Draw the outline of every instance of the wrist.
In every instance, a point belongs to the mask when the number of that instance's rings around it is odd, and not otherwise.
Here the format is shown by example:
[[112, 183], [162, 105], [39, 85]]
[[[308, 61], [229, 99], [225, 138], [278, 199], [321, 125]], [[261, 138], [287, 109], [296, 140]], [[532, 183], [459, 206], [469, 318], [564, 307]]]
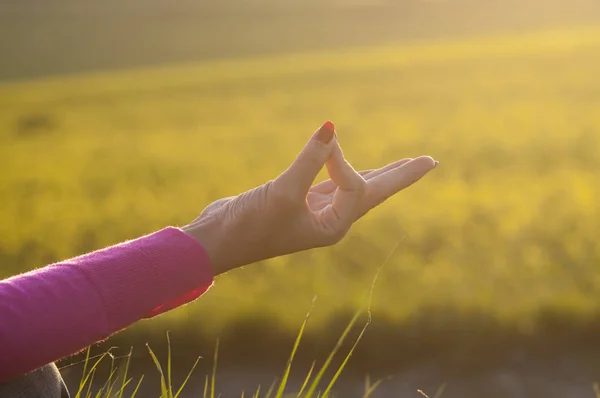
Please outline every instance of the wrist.
[[209, 217], [201, 217], [191, 223], [180, 228], [183, 231], [195, 239], [204, 249], [208, 255], [211, 267], [215, 276], [223, 273], [229, 270], [222, 261], [222, 257], [220, 254], [219, 243], [221, 240], [221, 226]]

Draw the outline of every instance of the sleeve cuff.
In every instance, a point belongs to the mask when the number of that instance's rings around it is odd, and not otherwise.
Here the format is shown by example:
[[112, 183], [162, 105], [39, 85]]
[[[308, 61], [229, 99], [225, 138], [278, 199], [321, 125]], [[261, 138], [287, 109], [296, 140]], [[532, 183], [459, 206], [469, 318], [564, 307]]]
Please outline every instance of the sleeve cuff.
[[167, 227], [155, 233], [96, 252], [92, 258], [81, 263], [80, 270], [89, 278], [100, 294], [106, 311], [110, 329], [109, 334], [120, 330], [141, 319], [155, 316], [194, 300], [204, 293], [212, 286], [214, 278], [207, 253], [200, 243], [179, 228]]

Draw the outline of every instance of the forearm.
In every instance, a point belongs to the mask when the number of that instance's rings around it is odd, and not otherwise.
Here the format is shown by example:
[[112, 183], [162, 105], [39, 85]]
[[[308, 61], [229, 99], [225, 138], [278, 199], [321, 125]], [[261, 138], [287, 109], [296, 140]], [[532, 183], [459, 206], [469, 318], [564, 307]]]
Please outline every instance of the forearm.
[[153, 234], [33, 271], [0, 282], [0, 382], [77, 352], [92, 344], [101, 340], [143, 318], [151, 317], [195, 299], [211, 286], [213, 279], [206, 251], [192, 238], [177, 228], [167, 228]]

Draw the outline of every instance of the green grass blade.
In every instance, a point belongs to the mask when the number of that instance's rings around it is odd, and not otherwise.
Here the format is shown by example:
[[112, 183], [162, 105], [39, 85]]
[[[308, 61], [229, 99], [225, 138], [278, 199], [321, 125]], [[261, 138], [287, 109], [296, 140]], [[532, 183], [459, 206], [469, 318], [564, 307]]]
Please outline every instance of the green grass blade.
[[142, 375], [132, 394], [130, 398], [135, 398], [139, 389], [144, 378], [144, 375]]
[[90, 398], [92, 395], [92, 390], [93, 382], [95, 375], [96, 369], [94, 369], [91, 371], [91, 375], [86, 393], [86, 398]]
[[168, 349], [167, 358], [167, 372], [168, 394], [168, 398], [173, 398], [172, 391], [172, 384], [171, 363], [171, 345], [169, 333], [167, 330], [166, 334], [167, 340], [167, 351]]
[[111, 388], [112, 383], [113, 385], [113, 380], [115, 373], [116, 375], [117, 368], [115, 368], [115, 360], [114, 356], [111, 355], [111, 363], [109, 376], [108, 378], [101, 389], [101, 391], [106, 389], [106, 392], [103, 394], [107, 397], [108, 397], [110, 396]]
[[83, 368], [82, 377], [80, 381], [79, 390], [84, 386], [84, 380], [86, 377], [87, 366], [89, 362], [89, 359], [91, 347], [88, 347], [86, 351], [86, 355]]
[[270, 398], [273, 393], [274, 389], [275, 391], [275, 386], [278, 380], [277, 377], [271, 384], [267, 393], [265, 397], [266, 398]]
[[347, 364], [356, 347], [362, 338], [364, 334], [370, 323], [371, 322], [367, 322], [364, 326], [355, 342], [342, 363], [329, 383], [323, 394], [324, 397], [327, 397], [331, 390], [333, 386], [341, 374], [343, 370]]
[[[446, 383], [443, 383], [438, 389], [435, 394], [434, 398], [440, 398], [442, 394], [445, 389], [446, 385]], [[417, 392], [426, 398], [429, 398], [429, 396], [423, 391], [419, 389]]]
[[261, 385], [259, 384], [257, 388], [257, 391], [254, 393], [252, 398], [259, 398], [260, 391], [261, 389]]
[[[111, 394], [115, 386], [119, 380], [118, 376], [117, 378], [116, 376], [109, 385], [107, 393], [104, 395], [108, 398], [112, 397], [111, 396]], [[118, 369], [115, 369], [115, 375], [117, 370]]]
[[370, 380], [368, 377], [365, 386], [365, 392], [363, 396], [363, 398], [370, 398], [374, 391], [380, 386], [383, 381], [383, 379], [381, 379], [377, 380], [374, 384], [370, 384]]
[[117, 392], [116, 397], [121, 398], [123, 393], [125, 389], [130, 383], [133, 379], [134, 378], [130, 378], [123, 383], [121, 387]]
[[446, 383], [443, 383], [438, 389], [435, 394], [434, 398], [441, 398], [442, 395], [446, 387]]
[[217, 363], [218, 355], [219, 343], [219, 339], [217, 339], [215, 349], [213, 367], [212, 377], [211, 384], [211, 398], [214, 398], [215, 390], [215, 386]]
[[293, 360], [298, 348], [308, 320], [313, 309], [314, 308], [315, 298], [302, 324], [296, 339], [291, 353], [289, 358], [281, 381], [277, 392], [274, 398], [282, 398], [285, 390], [291, 369], [291, 367]]
[[131, 380], [131, 379], [127, 380], [127, 376], [131, 358], [133, 347], [130, 347], [130, 350], [128, 356], [127, 354], [127, 359], [125, 365], [124, 372], [122, 378], [122, 383], [121, 388], [119, 392], [119, 398], [123, 398], [123, 394], [126, 386]]
[[359, 317], [363, 310], [358, 310], [338, 340], [335, 346], [329, 355], [326, 361], [311, 384], [305, 398], [311, 398], [315, 392], [324, 374], [331, 362], [333, 358], [343, 343], [349, 332], [354, 325], [357, 321]]
[[110, 385], [111, 383], [112, 385], [112, 379], [114, 375], [115, 370], [112, 370], [107, 379], [99, 390], [96, 394], [97, 395], [95, 396], [99, 398], [103, 396], [108, 397], [108, 389]]
[[[80, 388], [77, 393], [76, 392], [75, 398], [80, 398], [82, 393], [83, 389], [89, 381], [90, 375], [95, 373], [95, 370], [99, 364], [104, 358], [108, 353], [109, 352], [102, 354], [99, 358], [89, 370], [88, 372], [80, 383]], [[91, 385], [91, 382], [88, 388], [88, 392]]]
[[166, 385], [166, 383], [163, 370], [158, 359], [153, 351], [147, 343], [146, 345], [154, 363], [156, 367], [160, 374], [161, 390], [161, 397], [163, 398], [167, 398], [168, 396]]
[[[371, 304], [376, 282], [381, 271], [386, 265], [398, 246], [402, 239], [399, 239], [383, 263], [378, 269], [374, 277], [370, 287], [366, 309], [367, 309], [368, 318], [359, 335], [342, 363], [327, 386], [323, 395], [326, 398], [344, 369], [357, 346], [358, 345], [371, 322]], [[334, 350], [338, 349], [346, 334], [357, 320], [362, 310], [357, 311], [357, 312], [340, 339]]]
[[307, 386], [315, 366], [316, 362], [314, 360], [313, 362], [306, 377], [300, 390], [297, 395], [297, 397], [300, 397], [306, 387]]
[[209, 379], [207, 374], [205, 378], [205, 382], [203, 398], [208, 398], [208, 391]]
[[196, 360], [194, 364], [189, 372], [187, 376], [178, 390], [175, 395], [174, 398], [178, 398], [178, 397], [183, 389], [187, 383], [192, 374], [196, 367], [202, 357], [199, 356]]
[[381, 384], [383, 381], [383, 379], [379, 379], [379, 380], [369, 387], [370, 388], [366, 391], [364, 396], [362, 397], [365, 398], [370, 398], [371, 396], [374, 392]]

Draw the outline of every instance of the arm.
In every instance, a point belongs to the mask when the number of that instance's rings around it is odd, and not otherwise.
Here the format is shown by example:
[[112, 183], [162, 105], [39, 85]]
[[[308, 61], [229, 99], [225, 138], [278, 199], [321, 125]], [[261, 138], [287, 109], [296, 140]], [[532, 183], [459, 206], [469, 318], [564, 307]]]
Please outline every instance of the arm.
[[[180, 229], [168, 228], [141, 238], [34, 271], [0, 282], [0, 382], [76, 352], [124, 328], [140, 319], [154, 316], [195, 299], [212, 285], [213, 276], [244, 265], [312, 248], [331, 245], [341, 240], [355, 221], [396, 193], [416, 182], [439, 164], [428, 156], [396, 161], [381, 168], [356, 172], [344, 157], [332, 122], [327, 122], [315, 132], [293, 163], [274, 180], [234, 197], [221, 199], [208, 206], [195, 221]], [[313, 186], [314, 180], [325, 165], [331, 179]]]
[[141, 319], [154, 316], [195, 299], [207, 290], [213, 283], [213, 276], [206, 251], [197, 241], [178, 228], [166, 228], [150, 235], [26, 273], [0, 282], [0, 382], [4, 381], [79, 351], [96, 342], [101, 340]]

